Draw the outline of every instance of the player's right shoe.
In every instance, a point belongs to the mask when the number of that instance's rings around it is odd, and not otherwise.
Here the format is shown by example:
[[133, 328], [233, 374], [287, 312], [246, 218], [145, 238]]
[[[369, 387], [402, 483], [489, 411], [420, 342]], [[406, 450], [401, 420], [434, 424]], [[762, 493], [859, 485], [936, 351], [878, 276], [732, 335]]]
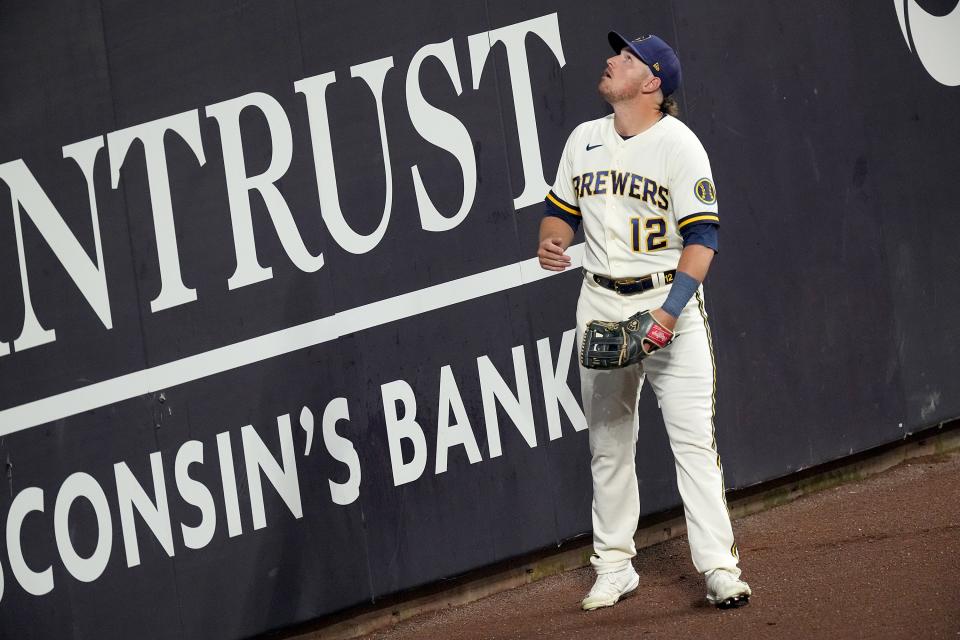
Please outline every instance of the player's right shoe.
[[706, 599], [719, 608], [734, 608], [748, 604], [752, 591], [746, 582], [739, 579], [739, 570], [732, 571], [720, 568], [706, 573], [707, 594]]
[[605, 573], [598, 575], [595, 583], [588, 594], [581, 602], [582, 609], [587, 611], [603, 607], [612, 606], [623, 596], [635, 590], [639, 583], [639, 576], [631, 564], [623, 569], [615, 572]]

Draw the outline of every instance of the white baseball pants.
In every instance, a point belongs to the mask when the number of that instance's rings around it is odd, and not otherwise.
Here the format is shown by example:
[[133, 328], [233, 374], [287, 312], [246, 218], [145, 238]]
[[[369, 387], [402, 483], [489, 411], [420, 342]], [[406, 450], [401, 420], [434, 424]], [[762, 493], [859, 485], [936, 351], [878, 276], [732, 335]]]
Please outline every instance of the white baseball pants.
[[[594, 554], [591, 561], [598, 574], [624, 569], [636, 553], [634, 538], [640, 514], [639, 492], [635, 464], [636, 445], [639, 428], [637, 411], [639, 394], [645, 378], [649, 379], [661, 407], [669, 441], [674, 456], [678, 486], [684, 508], [693, 563], [699, 573], [726, 567], [739, 576], [738, 557], [724, 494], [722, 471], [714, 437], [713, 423], [715, 384], [711, 340], [701, 288], [686, 306], [678, 320], [673, 343], [637, 365], [603, 371], [580, 367], [582, 399], [588, 427], [593, 487], [592, 511]], [[600, 286], [588, 274], [583, 283], [577, 309], [577, 343], [580, 348], [585, 324], [592, 320], [624, 320], [638, 311], [659, 308], [669, 292], [669, 286], [626, 297]]]

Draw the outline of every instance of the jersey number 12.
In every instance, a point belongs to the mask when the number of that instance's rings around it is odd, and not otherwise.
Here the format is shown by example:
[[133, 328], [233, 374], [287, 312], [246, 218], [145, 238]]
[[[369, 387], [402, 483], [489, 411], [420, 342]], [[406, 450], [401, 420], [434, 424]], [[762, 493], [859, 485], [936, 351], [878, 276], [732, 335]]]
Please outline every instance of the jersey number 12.
[[649, 218], [644, 222], [643, 227], [646, 232], [646, 245], [645, 249], [641, 247], [641, 218], [631, 218], [632, 232], [632, 248], [634, 252], [663, 250], [667, 247], [666, 232], [666, 221], [662, 218]]

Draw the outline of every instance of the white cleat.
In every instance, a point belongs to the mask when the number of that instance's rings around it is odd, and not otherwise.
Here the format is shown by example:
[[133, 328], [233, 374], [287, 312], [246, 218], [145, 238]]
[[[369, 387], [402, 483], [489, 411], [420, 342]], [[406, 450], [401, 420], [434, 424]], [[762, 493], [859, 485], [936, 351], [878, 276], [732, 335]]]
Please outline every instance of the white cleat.
[[748, 584], [739, 579], [739, 570], [731, 570], [720, 568], [706, 573], [707, 595], [706, 600], [719, 608], [736, 608], [747, 604], [752, 593]]
[[587, 611], [603, 607], [612, 606], [623, 596], [635, 590], [639, 583], [639, 576], [633, 567], [630, 565], [623, 569], [615, 572], [600, 574], [587, 596], [581, 602], [582, 609]]

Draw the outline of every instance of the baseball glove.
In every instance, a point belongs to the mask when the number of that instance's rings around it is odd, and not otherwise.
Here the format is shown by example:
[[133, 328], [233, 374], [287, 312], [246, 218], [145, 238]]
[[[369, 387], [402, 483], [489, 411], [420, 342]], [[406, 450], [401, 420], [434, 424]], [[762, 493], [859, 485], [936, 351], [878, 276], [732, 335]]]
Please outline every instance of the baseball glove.
[[675, 334], [659, 323], [648, 311], [642, 311], [621, 322], [614, 322], [593, 320], [588, 323], [584, 332], [581, 351], [581, 361], [584, 367], [594, 369], [608, 369], [621, 368], [639, 362], [656, 351], [668, 346], [672, 341]]

